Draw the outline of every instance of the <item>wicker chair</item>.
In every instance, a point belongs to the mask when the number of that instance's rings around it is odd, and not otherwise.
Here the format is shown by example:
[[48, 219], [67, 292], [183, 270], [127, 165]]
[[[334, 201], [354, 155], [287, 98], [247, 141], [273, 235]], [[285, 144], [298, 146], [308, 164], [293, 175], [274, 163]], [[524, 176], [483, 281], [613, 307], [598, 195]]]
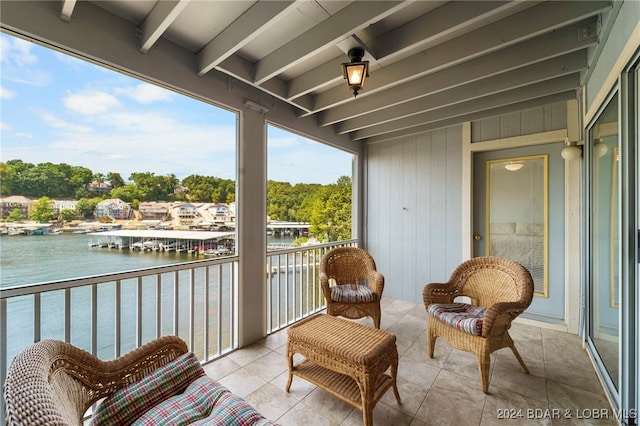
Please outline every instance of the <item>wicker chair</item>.
[[151, 342], [123, 356], [111, 361], [102, 361], [90, 354], [70, 344], [56, 340], [44, 340], [34, 344], [23, 351], [14, 359], [8, 372], [4, 388], [5, 405], [7, 426], [20, 425], [82, 425], [85, 412], [97, 401], [108, 396], [123, 386], [141, 379], [150, 372], [187, 352], [187, 345], [177, 336], [165, 336]]
[[[508, 332], [512, 321], [530, 305], [533, 297], [533, 281], [529, 272], [522, 265], [507, 259], [487, 256], [471, 259], [461, 264], [455, 269], [447, 283], [437, 283], [427, 284], [423, 290], [423, 299], [428, 316], [427, 338], [429, 356], [433, 358], [436, 337], [441, 337], [455, 348], [475, 354], [479, 368], [482, 391], [487, 394], [489, 385], [490, 354], [499, 349], [509, 347], [525, 372], [529, 373]], [[454, 303], [454, 299], [459, 296], [468, 296], [470, 303]]]
[[340, 247], [331, 250], [324, 255], [320, 264], [320, 281], [327, 306], [327, 315], [341, 316], [351, 319], [356, 319], [366, 317], [372, 317], [375, 328], [380, 328], [381, 314], [380, 302], [384, 286], [384, 276], [376, 270], [375, 261], [367, 251], [354, 247]]

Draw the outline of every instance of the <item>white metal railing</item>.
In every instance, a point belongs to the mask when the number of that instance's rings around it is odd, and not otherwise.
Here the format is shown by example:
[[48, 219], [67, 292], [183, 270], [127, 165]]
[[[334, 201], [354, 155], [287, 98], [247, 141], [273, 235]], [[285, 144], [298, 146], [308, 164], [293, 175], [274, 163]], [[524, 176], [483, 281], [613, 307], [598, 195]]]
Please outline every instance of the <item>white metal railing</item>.
[[[10, 361], [25, 347], [43, 339], [57, 339], [69, 342], [102, 359], [113, 359], [163, 335], [170, 334], [181, 336], [202, 362], [210, 361], [237, 348], [236, 321], [236, 298], [238, 263], [237, 256], [162, 266], [119, 273], [5, 288], [0, 291], [0, 378], [3, 386]], [[267, 254], [267, 335], [326, 308], [320, 285], [318, 268], [322, 256], [332, 248], [343, 246], [357, 246], [357, 240], [344, 241], [272, 251]]]
[[202, 362], [214, 359], [236, 348], [235, 306], [238, 258], [232, 257], [191, 262], [118, 273], [18, 287], [4, 288], [0, 291], [0, 376], [3, 386], [10, 361], [25, 347], [40, 340], [52, 338], [67, 341], [103, 359], [113, 359], [162, 335], [171, 334], [181, 336]]
[[351, 246], [357, 246], [357, 240], [350, 240], [279, 250], [267, 254], [267, 334], [271, 333], [287, 326], [299, 320], [322, 310], [326, 307], [319, 280], [319, 264], [322, 257], [326, 252], [336, 247]]

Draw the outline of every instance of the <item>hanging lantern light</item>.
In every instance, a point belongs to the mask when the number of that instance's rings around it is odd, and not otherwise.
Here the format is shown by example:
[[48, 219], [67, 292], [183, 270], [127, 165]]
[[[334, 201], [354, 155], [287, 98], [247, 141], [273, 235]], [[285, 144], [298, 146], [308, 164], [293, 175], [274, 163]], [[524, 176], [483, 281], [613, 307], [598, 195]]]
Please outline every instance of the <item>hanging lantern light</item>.
[[347, 81], [349, 86], [353, 92], [355, 98], [363, 86], [365, 81], [368, 76], [369, 61], [362, 61], [362, 57], [364, 56], [364, 49], [360, 48], [351, 48], [348, 53], [351, 62], [342, 64], [343, 70], [343, 76]]

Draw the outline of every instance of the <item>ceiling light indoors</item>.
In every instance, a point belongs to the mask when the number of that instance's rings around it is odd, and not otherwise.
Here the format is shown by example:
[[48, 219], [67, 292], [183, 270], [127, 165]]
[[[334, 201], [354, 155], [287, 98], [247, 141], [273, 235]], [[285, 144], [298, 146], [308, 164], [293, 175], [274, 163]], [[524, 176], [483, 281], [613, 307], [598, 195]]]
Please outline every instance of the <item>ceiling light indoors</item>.
[[505, 169], [509, 171], [517, 171], [521, 169], [525, 165], [521, 162], [510, 162], [504, 165]]
[[347, 81], [349, 86], [353, 92], [355, 98], [364, 85], [365, 80], [368, 75], [369, 61], [362, 61], [362, 57], [364, 56], [364, 49], [360, 48], [351, 48], [348, 53], [351, 62], [342, 64], [343, 70], [343, 76]]

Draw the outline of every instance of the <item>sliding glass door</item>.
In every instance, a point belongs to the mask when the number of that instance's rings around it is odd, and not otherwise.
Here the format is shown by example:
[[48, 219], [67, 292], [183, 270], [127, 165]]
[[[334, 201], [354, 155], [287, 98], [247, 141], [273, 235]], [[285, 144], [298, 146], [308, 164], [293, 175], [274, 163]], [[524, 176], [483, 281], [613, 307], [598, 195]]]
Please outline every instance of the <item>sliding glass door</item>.
[[638, 335], [640, 328], [640, 293], [638, 289], [640, 285], [640, 174], [638, 170], [640, 162], [640, 51], [635, 60], [621, 75], [615, 91], [607, 100], [588, 128], [585, 154], [587, 199], [586, 270], [587, 295], [586, 335], [589, 351], [619, 419], [625, 424], [637, 424], [638, 408], [640, 404], [640, 391], [638, 383], [640, 376], [640, 339]]
[[589, 237], [590, 261], [589, 299], [590, 317], [588, 332], [592, 344], [603, 367], [603, 373], [613, 392], [619, 394], [620, 310], [620, 273], [619, 262], [620, 258], [619, 219], [620, 214], [619, 179], [620, 148], [618, 130], [618, 93], [611, 97], [590, 131], [590, 163], [588, 181], [590, 189], [590, 233]]

